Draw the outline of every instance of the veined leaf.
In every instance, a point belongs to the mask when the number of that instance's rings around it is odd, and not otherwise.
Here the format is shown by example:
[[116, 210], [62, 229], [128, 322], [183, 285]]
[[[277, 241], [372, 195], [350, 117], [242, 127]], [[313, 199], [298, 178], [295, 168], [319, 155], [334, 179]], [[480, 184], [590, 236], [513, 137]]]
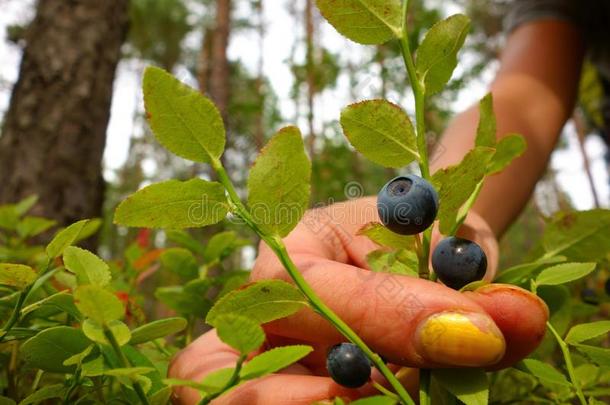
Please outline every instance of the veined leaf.
[[237, 350], [243, 354], [247, 354], [259, 348], [263, 343], [265, 339], [265, 335], [260, 325], [253, 320], [239, 315], [230, 314], [219, 316], [216, 320], [216, 328], [218, 336], [222, 341]]
[[27, 265], [6, 263], [0, 263], [0, 285], [6, 285], [20, 289], [24, 289], [33, 283], [37, 279], [37, 274], [35, 270]]
[[36, 335], [25, 342], [20, 348], [21, 354], [26, 363], [31, 366], [43, 370], [54, 373], [68, 373], [74, 371], [74, 366], [68, 366], [64, 365], [64, 361], [71, 357], [84, 351], [91, 343], [79, 329], [63, 326], [58, 326], [43, 330]]
[[563, 284], [580, 279], [580, 278], [584, 277], [596, 269], [596, 263], [564, 263], [547, 268], [538, 275], [536, 282], [539, 285], [556, 285]]
[[412, 124], [407, 114], [398, 106], [385, 100], [369, 100], [352, 104], [342, 110], [340, 122], [345, 135], [353, 146], [368, 159], [385, 167], [400, 168], [419, 158], [415, 132]]
[[564, 375], [548, 364], [534, 359], [524, 359], [521, 363], [517, 368], [528, 372], [539, 379], [541, 381], [564, 386], [571, 386], [570, 382], [566, 379]]
[[496, 151], [491, 160], [487, 169], [487, 175], [495, 174], [503, 170], [516, 158], [520, 156], [525, 152], [527, 146], [523, 136], [516, 134], [510, 134], [501, 138], [497, 144], [495, 145]]
[[257, 356], [244, 365], [240, 373], [240, 378], [247, 380], [256, 378], [276, 372], [298, 361], [313, 351], [313, 347], [302, 345], [295, 345], [293, 346], [276, 347]]
[[225, 142], [225, 129], [220, 113], [213, 103], [198, 91], [184, 84], [167, 72], [157, 67], [149, 67], [145, 70], [143, 85], [144, 100], [147, 117], [152, 130], [160, 144], [175, 154], [186, 159], [198, 162], [210, 163], [219, 159], [224, 150]]
[[496, 143], [496, 121], [493, 108], [493, 98], [491, 93], [489, 93], [479, 102], [479, 121], [477, 129], [477, 134], [475, 144], [476, 146], [495, 147]]
[[85, 285], [77, 288], [74, 295], [75, 301], [75, 305], [84, 316], [92, 319], [96, 322], [102, 325], [107, 325], [109, 322], [123, 318], [125, 309], [122, 302], [111, 292], [99, 286]]
[[248, 180], [248, 200], [250, 211], [256, 223], [273, 234], [282, 237], [286, 236], [298, 223], [306, 210], [309, 203], [310, 193], [311, 164], [305, 153], [303, 141], [299, 129], [295, 127], [285, 127], [274, 136], [262, 150], [250, 172]]
[[52, 259], [61, 255], [66, 247], [70, 246], [79, 241], [94, 234], [102, 223], [99, 219], [85, 219], [72, 224], [65, 228], [57, 232], [51, 242], [47, 245], [46, 250], [47, 255]]
[[260, 324], [288, 316], [296, 312], [306, 306], [307, 302], [299, 290], [295, 287], [283, 281], [277, 280], [265, 280], [250, 285], [244, 288], [232, 291], [220, 299], [208, 313], [206, 322], [215, 327], [219, 317], [223, 315], [234, 314], [249, 318]]
[[162, 228], [181, 228], [202, 227], [216, 223], [224, 219], [228, 211], [228, 207], [224, 187], [218, 183], [195, 178], [184, 182], [173, 180], [166, 181], [148, 186], [140, 190], [123, 201], [116, 209], [114, 220], [116, 224], [135, 227]]
[[94, 254], [86, 250], [73, 246], [69, 246], [64, 251], [63, 259], [65, 267], [76, 275], [79, 285], [91, 284], [101, 286], [105, 286], [110, 282], [111, 278], [109, 267], [103, 260]]
[[156, 320], [141, 326], [131, 331], [130, 345], [134, 345], [150, 341], [177, 333], [185, 329], [187, 325], [187, 321], [183, 318], [179, 317], [171, 317], [173, 318], [168, 318]]
[[56, 221], [45, 218], [32, 216], [27, 216], [18, 223], [16, 227], [17, 232], [22, 238], [26, 238], [37, 235], [43, 232], [56, 225]]
[[[110, 343], [105, 335], [104, 328], [96, 322], [86, 318], [82, 325], [83, 332], [91, 341], [102, 344], [110, 345]], [[119, 346], [123, 346], [129, 342], [131, 337], [130, 331], [126, 324], [118, 320], [112, 320], [107, 323], [107, 328], [114, 336]]]
[[380, 223], [371, 222], [360, 228], [357, 234], [366, 236], [378, 245], [398, 249], [413, 249], [415, 245], [415, 238], [410, 235], [404, 235], [396, 234]]
[[610, 332], [610, 321], [599, 321], [595, 322], [576, 325], [571, 328], [566, 337], [565, 340], [568, 344], [577, 344], [595, 338], [599, 336], [606, 335]]
[[484, 371], [479, 369], [440, 369], [432, 371], [432, 376], [437, 382], [466, 405], [485, 405], [488, 403], [489, 391], [489, 383], [486, 375]]
[[341, 34], [351, 40], [358, 43], [368, 45], [382, 44], [393, 38], [398, 38], [401, 34], [401, 19], [402, 15], [401, 2], [396, 0], [316, 0], [317, 5], [325, 19]]
[[419, 80], [424, 82], [427, 94], [431, 95], [440, 91], [450, 79], [457, 64], [457, 54], [464, 42], [470, 28], [470, 19], [464, 15], [458, 14], [450, 17], [433, 25], [427, 33], [417, 51], [416, 68]]

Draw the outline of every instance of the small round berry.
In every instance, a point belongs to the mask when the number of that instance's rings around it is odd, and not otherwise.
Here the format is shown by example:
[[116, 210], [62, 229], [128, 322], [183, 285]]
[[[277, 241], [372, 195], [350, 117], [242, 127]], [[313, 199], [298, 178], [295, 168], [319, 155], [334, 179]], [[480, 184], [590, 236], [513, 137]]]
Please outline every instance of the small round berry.
[[599, 298], [595, 290], [594, 290], [590, 288], [583, 288], [580, 292], [580, 296], [582, 301], [588, 304], [595, 305], [599, 304]]
[[371, 364], [366, 356], [359, 347], [351, 343], [340, 343], [330, 348], [327, 357], [326, 366], [330, 375], [335, 382], [343, 386], [350, 388], [357, 388], [363, 386], [370, 379], [371, 371]]
[[427, 181], [415, 175], [407, 175], [394, 178], [385, 185], [378, 194], [377, 207], [380, 218], [383, 224], [395, 233], [406, 235], [416, 234], [425, 231], [434, 221], [438, 211], [438, 194], [432, 185]]
[[485, 254], [479, 245], [469, 240], [456, 237], [447, 237], [440, 242], [436, 247], [432, 256], [432, 266], [435, 273], [442, 282], [449, 287], [457, 290], [472, 282], [480, 280], [484, 277], [487, 269], [487, 260]]

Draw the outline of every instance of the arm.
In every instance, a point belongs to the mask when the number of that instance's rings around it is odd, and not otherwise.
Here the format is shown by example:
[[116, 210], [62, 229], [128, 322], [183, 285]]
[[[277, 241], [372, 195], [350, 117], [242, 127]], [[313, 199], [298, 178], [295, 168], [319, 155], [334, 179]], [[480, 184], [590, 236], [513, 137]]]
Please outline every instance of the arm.
[[[499, 138], [511, 132], [523, 134], [527, 143], [527, 149], [523, 156], [513, 162], [505, 171], [486, 180], [474, 208], [489, 224], [496, 236], [500, 237], [510, 224], [518, 215], [527, 202], [539, 177], [543, 174], [562, 127], [570, 115], [576, 99], [581, 67], [584, 55], [584, 45], [580, 33], [576, 27], [566, 22], [548, 20], [524, 24], [513, 32], [509, 37], [501, 58], [501, 66], [491, 86], [494, 102]], [[457, 163], [473, 147], [478, 123], [478, 107], [473, 106], [456, 117], [450, 124], [441, 140], [443, 148], [432, 160], [432, 171]]]

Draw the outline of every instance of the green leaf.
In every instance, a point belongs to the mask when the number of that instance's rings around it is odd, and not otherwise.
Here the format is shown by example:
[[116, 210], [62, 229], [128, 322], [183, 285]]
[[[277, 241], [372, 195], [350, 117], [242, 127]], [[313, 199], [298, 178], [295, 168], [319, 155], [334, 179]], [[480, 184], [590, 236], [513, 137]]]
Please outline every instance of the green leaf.
[[591, 273], [596, 267], [596, 263], [565, 263], [556, 265], [546, 269], [539, 274], [536, 280], [537, 285], [556, 285], [563, 284], [580, 279]]
[[91, 354], [96, 347], [94, 344], [90, 344], [85, 350], [80, 353], [74, 355], [67, 358], [63, 363], [65, 366], [69, 366], [73, 365], [77, 366], [82, 364], [85, 359]]
[[204, 248], [202, 244], [185, 231], [179, 230], [167, 230], [166, 235], [168, 240], [188, 249], [195, 254], [200, 255], [204, 255]]
[[27, 216], [17, 224], [16, 229], [17, 232], [21, 238], [26, 238], [37, 235], [43, 232], [56, 225], [56, 221], [48, 219], [41, 217]]
[[184, 318], [176, 317], [172, 317], [170, 318], [160, 319], [141, 326], [131, 331], [131, 340], [128, 342], [132, 345], [143, 343], [167, 336], [177, 333], [185, 329], [187, 322]]
[[16, 402], [12, 399], [4, 396], [0, 396], [0, 405], [16, 405]]
[[458, 213], [463, 204], [468, 200], [485, 174], [487, 165], [494, 154], [494, 149], [483, 147], [476, 147], [467, 154], [460, 164], [456, 165], [437, 171], [431, 179], [438, 192], [440, 204], [437, 217], [440, 223], [440, 230], [442, 234], [448, 235], [456, 222]]
[[[74, 299], [71, 293], [64, 291], [60, 292], [44, 298], [27, 306], [22, 308], [21, 316], [24, 317], [34, 311], [47, 309], [49, 311], [53, 311], [50, 313], [64, 312], [78, 319], [82, 316], [74, 304]], [[37, 312], [34, 316], [38, 316]]]
[[20, 264], [0, 263], [0, 285], [6, 285], [20, 289], [24, 289], [33, 283], [37, 279], [37, 274], [35, 270], [28, 266]]
[[193, 315], [199, 318], [204, 318], [210, 308], [211, 304], [204, 296], [194, 292], [186, 291], [184, 286], [170, 286], [168, 287], [160, 287], [155, 290], [155, 297], [170, 308], [181, 314], [186, 316]]
[[594, 209], [594, 210], [575, 212], [563, 212], [557, 213], [546, 227], [543, 236], [543, 244], [547, 257], [561, 254], [573, 261], [598, 261], [605, 258], [607, 254], [607, 249], [600, 249], [601, 246], [610, 246], [610, 210]]
[[259, 226], [273, 234], [282, 237], [286, 236], [298, 223], [309, 205], [310, 189], [311, 164], [305, 153], [303, 142], [299, 129], [295, 127], [285, 127], [276, 134], [261, 151], [250, 172], [248, 180], [248, 200], [250, 211], [255, 221]]
[[169, 403], [171, 403], [170, 400], [172, 393], [171, 387], [164, 387], [155, 392], [149, 397], [150, 405], [166, 405]]
[[160, 144], [170, 151], [179, 156], [192, 161], [208, 163], [218, 160], [224, 151], [225, 141], [225, 130], [221, 115], [213, 103], [198, 91], [182, 83], [167, 72], [157, 67], [148, 67], [144, 74], [143, 86], [144, 100], [147, 118], [152, 130]]
[[295, 345], [291, 346], [277, 347], [257, 356], [244, 365], [240, 373], [240, 378], [246, 380], [252, 379], [276, 372], [298, 361], [306, 356], [313, 351], [313, 347], [302, 345]]
[[138, 191], [126, 199], [117, 207], [114, 218], [114, 224], [136, 227], [159, 228], [183, 228], [202, 227], [214, 224], [224, 219], [228, 211], [228, 207], [224, 187], [218, 183], [195, 178], [184, 182], [173, 180], [166, 181], [150, 185]]
[[30, 196], [25, 198], [14, 205], [14, 209], [17, 214], [17, 215], [22, 216], [32, 209], [36, 204], [40, 198], [36, 195], [32, 195]]
[[493, 108], [493, 98], [492, 93], [488, 93], [479, 103], [479, 120], [475, 144], [476, 146], [495, 147], [496, 143], [496, 121]]
[[160, 256], [160, 260], [163, 267], [173, 273], [178, 275], [185, 280], [190, 280], [198, 277], [199, 273], [199, 268], [195, 256], [189, 250], [182, 248], [167, 248]]
[[402, 249], [397, 251], [392, 251], [376, 250], [369, 253], [366, 257], [367, 262], [372, 271], [377, 272], [381, 272], [404, 275], [414, 277], [418, 277], [418, 260], [415, 252]]
[[217, 393], [223, 389], [229, 381], [233, 374], [235, 368], [223, 368], [206, 375], [199, 385], [200, 389], [204, 390], [206, 393], [211, 394]]
[[542, 258], [530, 263], [526, 263], [514, 266], [505, 270], [501, 271], [494, 281], [494, 282], [499, 283], [518, 284], [531, 277], [538, 270], [548, 265], [562, 262], [566, 260], [566, 258], [562, 256], [554, 256], [550, 258]]
[[15, 230], [19, 222], [19, 216], [15, 209], [14, 205], [0, 205], [0, 229], [5, 229], [11, 231]]
[[238, 245], [237, 234], [232, 231], [226, 231], [224, 232], [219, 232], [211, 237], [205, 247], [203, 258], [205, 263], [210, 263], [224, 258]]
[[106, 325], [112, 321], [121, 319], [124, 315], [125, 309], [123, 304], [113, 293], [98, 286], [86, 285], [77, 288], [74, 295], [75, 301], [75, 305], [84, 316], [89, 318], [102, 325]]
[[610, 367], [610, 349], [596, 347], [592, 346], [584, 345], [575, 345], [576, 349], [583, 354], [589, 359], [593, 362], [603, 367]]
[[25, 398], [18, 405], [30, 405], [37, 404], [50, 399], [58, 398], [62, 398], [65, 396], [67, 388], [62, 384], [54, 384], [41, 387], [41, 388]]
[[398, 402], [393, 398], [387, 396], [378, 395], [359, 399], [350, 403], [350, 405], [394, 405]]
[[205, 321], [210, 325], [215, 326], [217, 321], [220, 316], [230, 314], [237, 314], [251, 319], [261, 324], [288, 316], [298, 311], [307, 305], [307, 301], [300, 291], [292, 285], [280, 280], [267, 280], [254, 283], [244, 288], [232, 291], [216, 302], [214, 306], [209, 312]]
[[400, 168], [420, 158], [417, 148], [416, 135], [412, 124], [407, 114], [397, 105], [385, 100], [368, 100], [349, 105], [342, 110], [340, 121], [345, 135], [353, 146], [369, 160], [385, 167]]
[[520, 135], [516, 134], [505, 135], [495, 146], [496, 151], [487, 169], [487, 174], [490, 175], [500, 172], [512, 162], [516, 158], [520, 156], [525, 152], [527, 145], [524, 138]]
[[118, 377], [126, 377], [135, 380], [135, 377], [146, 374], [156, 369], [149, 367], [128, 367], [126, 368], [117, 368], [105, 371], [105, 375], [113, 376]]
[[91, 343], [79, 329], [63, 326], [49, 328], [44, 330], [28, 340], [21, 346], [20, 350], [23, 360], [30, 366], [46, 371], [56, 373], [68, 373], [74, 371], [74, 366], [64, 366], [64, 361], [71, 357], [84, 351]]
[[489, 394], [489, 383], [486, 375], [484, 371], [479, 369], [439, 369], [432, 371], [433, 378], [448, 391], [455, 396], [466, 405], [487, 405]]
[[519, 364], [518, 368], [531, 374], [544, 382], [570, 387], [571, 383], [566, 379], [564, 375], [548, 364], [534, 359], [525, 359]]
[[415, 245], [415, 238], [410, 235], [402, 235], [394, 233], [386, 227], [379, 223], [371, 222], [362, 227], [357, 234], [366, 236], [378, 245], [398, 249], [414, 249]]
[[67, 247], [72, 245], [82, 239], [92, 235], [99, 227], [101, 223], [98, 219], [85, 219], [72, 224], [56, 233], [51, 242], [47, 245], [46, 250], [47, 255], [52, 259], [60, 256]]
[[[82, 327], [83, 333], [91, 340], [97, 343], [111, 345], [104, 333], [104, 328], [98, 323], [89, 319], [88, 319], [83, 322]], [[120, 346], [127, 344], [131, 338], [131, 334], [129, 329], [126, 324], [118, 320], [113, 320], [108, 322], [106, 327], [111, 331]]]
[[219, 316], [216, 320], [216, 330], [219, 338], [225, 343], [237, 350], [243, 354], [247, 354], [257, 349], [263, 344], [265, 337], [263, 330], [257, 322], [245, 317], [233, 314]]
[[69, 246], [64, 250], [63, 259], [65, 267], [72, 272], [76, 274], [79, 285], [91, 284], [103, 287], [109, 283], [111, 279], [111, 274], [108, 266], [104, 261], [94, 254], [87, 250], [72, 246]]
[[608, 334], [610, 331], [610, 321], [598, 321], [596, 322], [588, 323], [576, 325], [570, 329], [565, 339], [566, 343], [571, 344], [577, 344], [595, 338], [599, 336]]
[[316, 0], [316, 4], [324, 18], [342, 35], [355, 42], [366, 45], [375, 45], [382, 44], [393, 38], [399, 38], [401, 34], [401, 19], [402, 15], [401, 2], [397, 0], [387, 0], [383, 1], [373, 0]]
[[425, 84], [426, 94], [431, 95], [440, 91], [450, 79], [457, 64], [457, 54], [464, 43], [466, 37], [470, 29], [470, 19], [464, 15], [458, 14], [450, 17], [433, 25], [427, 33], [417, 51], [416, 68], [419, 80]]

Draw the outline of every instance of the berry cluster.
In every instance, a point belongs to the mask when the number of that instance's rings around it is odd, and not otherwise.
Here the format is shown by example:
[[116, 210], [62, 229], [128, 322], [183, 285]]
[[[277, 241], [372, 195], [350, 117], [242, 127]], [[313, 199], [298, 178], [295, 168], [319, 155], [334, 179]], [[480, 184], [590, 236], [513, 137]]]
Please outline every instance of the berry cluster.
[[[387, 183], [378, 194], [377, 207], [379, 216], [383, 224], [393, 232], [403, 235], [413, 235], [424, 231], [431, 226], [437, 216], [439, 205], [438, 194], [432, 185], [424, 179], [414, 175], [406, 175], [394, 178]], [[459, 289], [472, 282], [482, 279], [487, 269], [487, 260], [485, 254], [479, 245], [472, 241], [451, 236], [442, 240], [435, 249], [432, 255], [432, 267], [439, 280], [450, 288]], [[346, 387], [355, 388], [362, 386], [370, 379], [371, 365], [365, 354], [355, 345], [350, 343], [341, 343], [331, 348], [328, 353], [326, 366], [329, 373], [335, 382]]]

